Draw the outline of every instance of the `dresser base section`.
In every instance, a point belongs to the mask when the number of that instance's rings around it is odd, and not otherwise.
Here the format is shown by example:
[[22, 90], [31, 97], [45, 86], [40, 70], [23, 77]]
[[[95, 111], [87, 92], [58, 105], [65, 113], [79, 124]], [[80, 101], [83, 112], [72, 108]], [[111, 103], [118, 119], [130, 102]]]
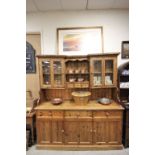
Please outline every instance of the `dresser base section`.
[[76, 150], [78, 151], [83, 150], [87, 151], [88, 150], [119, 150], [123, 149], [123, 145], [41, 145], [37, 144], [36, 147], [36, 149], [55, 150], [71, 150], [76, 151]]

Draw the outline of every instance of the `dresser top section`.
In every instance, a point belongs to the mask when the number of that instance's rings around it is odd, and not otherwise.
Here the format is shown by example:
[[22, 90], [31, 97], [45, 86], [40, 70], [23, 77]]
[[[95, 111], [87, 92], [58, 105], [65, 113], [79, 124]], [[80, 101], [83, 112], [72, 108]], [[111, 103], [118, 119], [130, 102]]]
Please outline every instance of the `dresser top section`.
[[124, 108], [119, 104], [113, 101], [112, 103], [108, 105], [103, 105], [96, 102], [98, 101], [91, 100], [93, 101], [88, 101], [90, 102], [85, 105], [79, 105], [76, 103], [72, 101], [64, 101], [62, 104], [58, 105], [53, 105], [50, 101], [44, 102], [43, 102], [34, 109], [37, 110], [123, 110]]

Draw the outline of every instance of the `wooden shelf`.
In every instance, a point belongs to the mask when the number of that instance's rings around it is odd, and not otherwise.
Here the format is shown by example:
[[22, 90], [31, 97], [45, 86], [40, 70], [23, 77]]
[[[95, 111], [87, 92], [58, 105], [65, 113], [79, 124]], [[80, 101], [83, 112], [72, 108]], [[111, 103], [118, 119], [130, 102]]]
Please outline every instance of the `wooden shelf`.
[[89, 73], [64, 73], [67, 75], [89, 75]]
[[43, 73], [43, 75], [50, 75], [50, 73]]
[[54, 73], [54, 75], [63, 75], [63, 73]]
[[113, 71], [106, 71], [105, 74], [113, 74]]
[[91, 73], [94, 74], [102, 74], [102, 72], [93, 72], [95, 73]]

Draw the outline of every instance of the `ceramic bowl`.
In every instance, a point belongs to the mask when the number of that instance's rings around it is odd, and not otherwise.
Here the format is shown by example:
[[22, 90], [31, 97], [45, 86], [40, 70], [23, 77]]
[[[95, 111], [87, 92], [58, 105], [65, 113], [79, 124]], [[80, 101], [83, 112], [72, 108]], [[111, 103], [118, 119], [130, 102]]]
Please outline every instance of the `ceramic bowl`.
[[76, 79], [75, 78], [71, 78], [70, 77], [69, 82], [75, 82]]
[[64, 101], [60, 98], [53, 98], [51, 101], [52, 104], [54, 105], [58, 105], [62, 103]]
[[81, 82], [85, 80], [82, 78], [78, 78], [78, 82]]
[[99, 104], [100, 103], [104, 105], [107, 105], [111, 103], [113, 101], [111, 99], [107, 98], [101, 98], [97, 100]]

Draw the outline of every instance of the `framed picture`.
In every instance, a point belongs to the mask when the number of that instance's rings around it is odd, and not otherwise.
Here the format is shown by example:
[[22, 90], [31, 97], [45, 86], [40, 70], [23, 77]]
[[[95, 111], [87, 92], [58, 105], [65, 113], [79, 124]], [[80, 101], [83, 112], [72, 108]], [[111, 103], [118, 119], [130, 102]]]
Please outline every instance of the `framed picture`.
[[102, 39], [103, 32], [102, 27], [75, 27], [73, 28], [58, 28], [57, 31], [57, 50], [59, 55], [83, 55], [97, 53], [102, 53], [103, 51], [103, 37]]
[[122, 54], [122, 59], [129, 59], [129, 41], [122, 41], [122, 51], [121, 56]]

